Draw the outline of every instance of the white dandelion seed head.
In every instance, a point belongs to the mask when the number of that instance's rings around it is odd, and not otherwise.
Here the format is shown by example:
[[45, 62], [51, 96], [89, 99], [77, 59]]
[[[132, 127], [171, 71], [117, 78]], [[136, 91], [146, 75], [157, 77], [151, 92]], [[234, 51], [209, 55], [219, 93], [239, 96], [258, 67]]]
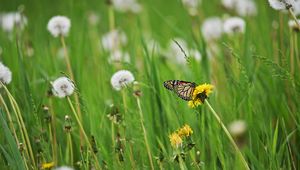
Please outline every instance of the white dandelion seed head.
[[27, 18], [25, 16], [18, 12], [9, 12], [11, 13], [2, 14], [0, 18], [0, 24], [3, 30], [7, 32], [12, 32], [14, 29], [16, 27], [21, 28], [19, 29], [23, 30], [27, 24]]
[[11, 82], [12, 78], [12, 73], [9, 68], [5, 66], [1, 61], [0, 63], [0, 81], [4, 84], [9, 84]]
[[232, 35], [238, 33], [244, 33], [245, 31], [245, 27], [246, 23], [245, 23], [244, 19], [243, 19], [239, 17], [233, 17], [226, 19], [224, 22], [224, 28], [223, 28], [225, 33], [229, 35]]
[[188, 11], [191, 16], [193, 16], [197, 15], [198, 11], [198, 7], [201, 2], [200, 0], [182, 0], [182, 2], [185, 7], [185, 9], [186, 7]]
[[54, 95], [60, 98], [64, 98], [64, 97], [72, 95], [75, 89], [75, 85], [73, 83], [69, 78], [65, 77], [59, 77], [61, 78], [57, 78], [52, 84], [52, 91]]
[[241, 16], [253, 16], [257, 15], [257, 7], [255, 1], [251, 0], [236, 0], [236, 4], [235, 9], [238, 15]]
[[[169, 43], [168, 48], [166, 52], [166, 56], [172, 61], [174, 61], [179, 64], [185, 64], [186, 62], [185, 56], [181, 49], [182, 48], [185, 52], [186, 53], [188, 52], [188, 48], [187, 44], [184, 39], [179, 38], [175, 38], [169, 41]], [[179, 43], [180, 47], [178, 45]]]
[[141, 12], [142, 9], [140, 4], [135, 1], [137, 0], [112, 0], [112, 3], [115, 9], [120, 12], [128, 12], [137, 13]]
[[202, 57], [201, 53], [196, 49], [191, 49], [189, 52], [190, 56], [194, 58], [197, 62], [201, 61]]
[[221, 3], [225, 8], [230, 9], [234, 9], [235, 8], [236, 0], [221, 0]]
[[228, 125], [228, 129], [230, 133], [234, 136], [240, 136], [244, 134], [247, 130], [247, 125], [245, 121], [243, 120], [237, 120], [232, 122]]
[[123, 31], [119, 30], [113, 30], [107, 33], [102, 36], [102, 40], [101, 40], [103, 48], [107, 51], [113, 51], [118, 48], [126, 45], [127, 43], [127, 39], [126, 35]]
[[[289, 20], [288, 22], [288, 26], [293, 29], [298, 30], [299, 30], [298, 24], [297, 24], [295, 20]], [[297, 21], [300, 25], [300, 19], [299, 19]]]
[[120, 50], [114, 50], [110, 55], [109, 59], [108, 57], [108, 62], [111, 63], [119, 63], [121, 62], [130, 63], [130, 58], [129, 53], [125, 52], [123, 52]]
[[67, 166], [63, 166], [55, 168], [55, 170], [74, 170], [74, 168]]
[[283, 10], [293, 7], [295, 5], [295, 1], [293, 0], [268, 0], [269, 3], [272, 8], [276, 10]]
[[48, 31], [55, 37], [62, 36], [67, 36], [69, 32], [71, 26], [71, 22], [69, 18], [65, 16], [53, 16], [49, 21], [47, 27]]
[[201, 31], [203, 36], [206, 41], [210, 41], [218, 39], [222, 36], [223, 30], [223, 24], [221, 19], [217, 17], [211, 17], [207, 19], [206, 19], [202, 25]]
[[295, 1], [295, 3], [293, 7], [293, 11], [296, 16], [300, 15], [300, 0], [296, 0], [298, 1]]
[[111, 84], [114, 89], [118, 91], [130, 84], [133, 83], [133, 82], [135, 79], [133, 75], [130, 71], [126, 70], [121, 70], [113, 74], [113, 76], [111, 78]]

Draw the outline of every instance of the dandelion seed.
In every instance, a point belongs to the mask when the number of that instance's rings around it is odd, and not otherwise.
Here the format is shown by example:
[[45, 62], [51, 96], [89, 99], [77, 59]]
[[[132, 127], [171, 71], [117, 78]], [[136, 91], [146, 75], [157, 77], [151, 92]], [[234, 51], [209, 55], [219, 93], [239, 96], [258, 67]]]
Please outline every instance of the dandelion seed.
[[291, 8], [295, 5], [295, 1], [293, 0], [268, 0], [269, 3], [272, 8], [276, 10], [285, 10], [285, 9], [287, 10]]
[[185, 125], [181, 128], [177, 131], [179, 132], [177, 132], [180, 137], [188, 137], [193, 134], [193, 132], [190, 126], [186, 124], [187, 125]]
[[119, 30], [113, 30], [103, 35], [101, 42], [102, 42], [102, 47], [103, 45], [104, 50], [109, 51], [113, 51], [119, 48], [120, 47], [125, 46], [127, 43], [127, 38], [124, 32], [123, 32]]
[[62, 36], [67, 36], [69, 32], [71, 26], [71, 22], [69, 18], [65, 16], [53, 16], [49, 21], [47, 27], [48, 31], [55, 37]]
[[121, 70], [117, 72], [111, 77], [111, 84], [114, 89], [118, 91], [130, 84], [133, 83], [134, 79], [134, 78], [133, 74], [130, 71], [126, 70]]
[[228, 129], [232, 136], [240, 136], [244, 134], [246, 132], [247, 128], [246, 122], [242, 120], [237, 120], [232, 122], [231, 122], [228, 127]]
[[[290, 20], [288, 21], [288, 25], [292, 30], [297, 31], [299, 31], [299, 28], [296, 22], [294, 21], [296, 20]], [[299, 19], [297, 21], [300, 25], [300, 19]]]
[[206, 98], [208, 98], [209, 94], [212, 93], [213, 86], [209, 84], [205, 84], [207, 83], [200, 85], [199, 85], [196, 87], [193, 93], [192, 100], [188, 102], [188, 106], [192, 108], [194, 108], [198, 106], [203, 104]]
[[223, 24], [221, 19], [217, 17], [212, 17], [207, 19], [206, 19], [203, 24], [201, 30], [203, 36], [206, 41], [210, 41], [218, 39], [222, 36], [223, 30]]
[[232, 35], [238, 33], [244, 33], [245, 31], [245, 22], [242, 18], [238, 17], [233, 17], [226, 19], [224, 22], [224, 32], [228, 34], [228, 35]]
[[55, 170], [75, 170], [71, 167], [65, 166], [60, 166], [62, 167], [55, 168]]
[[172, 147], [177, 148], [182, 144], [182, 139], [178, 134], [174, 132], [175, 133], [173, 133], [170, 135], [169, 136], [170, 142]]
[[25, 16], [18, 12], [9, 12], [11, 13], [2, 14], [0, 17], [0, 24], [3, 30], [7, 32], [12, 32], [16, 26], [17, 27], [21, 29], [22, 30], [23, 30], [27, 24], [27, 18]]
[[44, 163], [41, 165], [41, 169], [49, 169], [53, 168], [55, 164], [53, 163], [55, 162], [50, 162], [48, 163]]
[[[0, 63], [0, 81], [4, 84], [9, 84], [11, 82], [12, 78], [12, 74], [9, 68], [5, 66], [1, 61]], [[1, 88], [1, 84], [0, 86]]]
[[120, 50], [114, 50], [111, 54], [108, 60], [109, 63], [117, 63], [121, 62], [130, 63], [130, 57], [128, 53], [127, 52], [123, 52]]
[[238, 15], [241, 16], [245, 17], [246, 16], [255, 16], [257, 13], [257, 9], [255, 1], [251, 0], [236, 0], [236, 4], [235, 9]]
[[186, 7], [188, 11], [191, 16], [193, 16], [197, 15], [198, 11], [198, 7], [200, 3], [200, 0], [182, 0], [182, 2], [185, 7], [185, 9]]
[[75, 87], [72, 81], [66, 77], [61, 77], [57, 79], [52, 83], [52, 93], [56, 96], [60, 98], [64, 98], [64, 97], [72, 95], [75, 89]]
[[293, 7], [293, 11], [296, 16], [300, 15], [300, 0], [296, 0], [298, 1], [295, 1], [295, 3]]
[[128, 12], [137, 13], [141, 12], [142, 9], [140, 4], [135, 1], [137, 0], [112, 0], [112, 3], [115, 9], [120, 12]]

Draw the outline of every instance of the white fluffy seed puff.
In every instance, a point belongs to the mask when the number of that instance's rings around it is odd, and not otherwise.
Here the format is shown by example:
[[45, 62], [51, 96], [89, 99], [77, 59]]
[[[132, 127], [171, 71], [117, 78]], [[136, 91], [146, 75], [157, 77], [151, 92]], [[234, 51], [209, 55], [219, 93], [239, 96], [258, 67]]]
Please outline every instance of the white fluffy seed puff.
[[22, 30], [27, 24], [27, 18], [25, 16], [18, 12], [9, 12], [11, 13], [7, 13], [0, 15], [0, 25], [4, 31], [8, 32], [12, 32], [16, 26]]
[[295, 1], [293, 0], [268, 0], [269, 3], [272, 8], [276, 10], [283, 10], [291, 8], [295, 5]]
[[73, 168], [66, 166], [63, 166], [55, 168], [55, 170], [75, 170]]
[[111, 77], [111, 84], [114, 89], [118, 91], [130, 84], [133, 83], [133, 82], [135, 79], [133, 75], [130, 71], [126, 70], [121, 70], [117, 72]]
[[203, 36], [206, 41], [210, 41], [218, 39], [222, 36], [223, 30], [222, 20], [220, 18], [216, 17], [211, 17], [207, 19], [206, 19], [203, 24], [201, 30]]
[[56, 96], [60, 98], [64, 98], [64, 97], [72, 95], [75, 89], [75, 87], [72, 81], [66, 77], [61, 77], [57, 79], [53, 82], [52, 83], [52, 94], [53, 92], [54, 96]]
[[245, 121], [243, 120], [238, 120], [231, 122], [228, 127], [229, 131], [230, 132], [232, 136], [240, 136], [244, 134], [247, 130], [247, 125]]
[[231, 35], [239, 33], [244, 33], [245, 31], [245, 25], [246, 25], [244, 20], [242, 18], [238, 17], [233, 17], [229, 18], [225, 20], [223, 25], [224, 33], [225, 33], [229, 35]]
[[[289, 20], [288, 22], [288, 26], [293, 30], [298, 31], [300, 31], [298, 25], [295, 20]], [[298, 18], [297, 22], [300, 24], [300, 20]]]
[[[4, 84], [9, 84], [11, 82], [12, 78], [12, 74], [9, 68], [4, 65], [0, 62], [0, 81]], [[0, 86], [1, 88], [1, 84]]]
[[71, 22], [69, 18], [64, 16], [53, 16], [49, 21], [47, 27], [48, 31], [55, 37], [62, 36], [67, 36], [69, 32], [71, 26]]

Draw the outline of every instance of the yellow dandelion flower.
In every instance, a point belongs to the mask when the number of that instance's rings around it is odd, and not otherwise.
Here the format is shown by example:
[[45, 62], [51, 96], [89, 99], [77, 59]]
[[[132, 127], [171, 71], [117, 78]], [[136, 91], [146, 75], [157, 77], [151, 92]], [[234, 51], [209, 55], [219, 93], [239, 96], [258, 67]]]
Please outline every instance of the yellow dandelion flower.
[[178, 135], [181, 137], [187, 137], [193, 134], [193, 132], [190, 126], [186, 124], [187, 125], [185, 125], [180, 129], [178, 131]]
[[180, 145], [182, 144], [182, 138], [175, 132], [170, 135], [169, 135], [171, 146], [172, 144], [172, 147], [176, 148]]
[[213, 85], [209, 84], [205, 84], [207, 83], [200, 85], [199, 85], [196, 87], [193, 93], [192, 100], [189, 101], [188, 104], [189, 107], [194, 108], [198, 106], [203, 104], [205, 100], [209, 95], [211, 92], [212, 94]]
[[54, 162], [50, 162], [48, 163], [43, 163], [41, 167], [41, 169], [49, 169], [54, 167]]

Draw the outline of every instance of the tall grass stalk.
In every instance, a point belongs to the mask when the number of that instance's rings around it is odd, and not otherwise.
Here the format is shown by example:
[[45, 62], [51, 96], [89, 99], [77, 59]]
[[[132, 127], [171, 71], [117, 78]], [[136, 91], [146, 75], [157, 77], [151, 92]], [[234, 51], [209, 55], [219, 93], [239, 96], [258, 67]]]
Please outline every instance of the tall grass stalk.
[[[63, 47], [64, 52], [64, 56], [67, 67], [68, 73], [70, 76], [71, 80], [75, 81], [74, 76], [72, 69], [70, 60], [68, 52], [66, 46], [64, 36], [61, 36], [61, 43]], [[82, 115], [80, 107], [80, 103], [78, 93], [75, 93], [74, 96], [76, 107], [76, 108], [80, 122], [82, 122]], [[80, 132], [80, 143], [82, 147], [83, 145], [83, 135], [81, 131]]]
[[52, 148], [53, 160], [55, 164], [56, 166], [57, 164], [57, 144], [56, 129], [56, 118], [54, 110], [53, 112], [53, 107], [52, 98], [50, 98], [49, 101], [50, 110], [51, 118], [52, 134]]
[[[17, 103], [14, 98], [9, 91], [5, 85], [0, 81], [1, 86], [4, 88], [7, 94], [14, 112], [16, 115], [17, 120], [21, 130], [22, 136], [23, 141], [26, 143], [26, 151], [28, 156], [30, 157], [33, 167], [36, 167], [36, 165], [33, 152], [30, 141], [28, 133], [23, 119], [22, 116], [21, 112]], [[27, 150], [28, 148], [28, 152]]]
[[143, 114], [141, 106], [139, 97], [136, 97], [137, 101], [138, 109], [139, 109], [140, 121], [143, 132], [144, 140], [146, 146], [148, 157], [151, 167], [152, 170], [154, 170], [153, 159], [152, 161], [152, 156], [150, 148], [147, 137], [147, 133], [144, 125], [144, 121]]
[[68, 161], [71, 166], [73, 166], [73, 162], [74, 158], [73, 153], [73, 148], [72, 137], [70, 132], [67, 132], [66, 136], [67, 134], [67, 156], [69, 157]]
[[91, 152], [95, 162], [96, 162], [96, 169], [101, 169], [100, 165], [98, 161], [98, 159], [96, 155], [93, 151], [93, 150], [92, 146], [84, 129], [80, 120], [72, 103], [69, 96], [68, 98], [67, 96], [67, 100], [70, 107], [79, 126], [80, 130], [82, 133], [86, 143], [87, 143], [89, 148]]
[[242, 162], [245, 167], [245, 169], [250, 170], [250, 169], [247, 162], [241, 152], [237, 145], [232, 137], [224, 124], [216, 112], [212, 107], [208, 101], [206, 99], [205, 102], [210, 110], [213, 114], [213, 115], [221, 126], [231, 143], [239, 156]]

